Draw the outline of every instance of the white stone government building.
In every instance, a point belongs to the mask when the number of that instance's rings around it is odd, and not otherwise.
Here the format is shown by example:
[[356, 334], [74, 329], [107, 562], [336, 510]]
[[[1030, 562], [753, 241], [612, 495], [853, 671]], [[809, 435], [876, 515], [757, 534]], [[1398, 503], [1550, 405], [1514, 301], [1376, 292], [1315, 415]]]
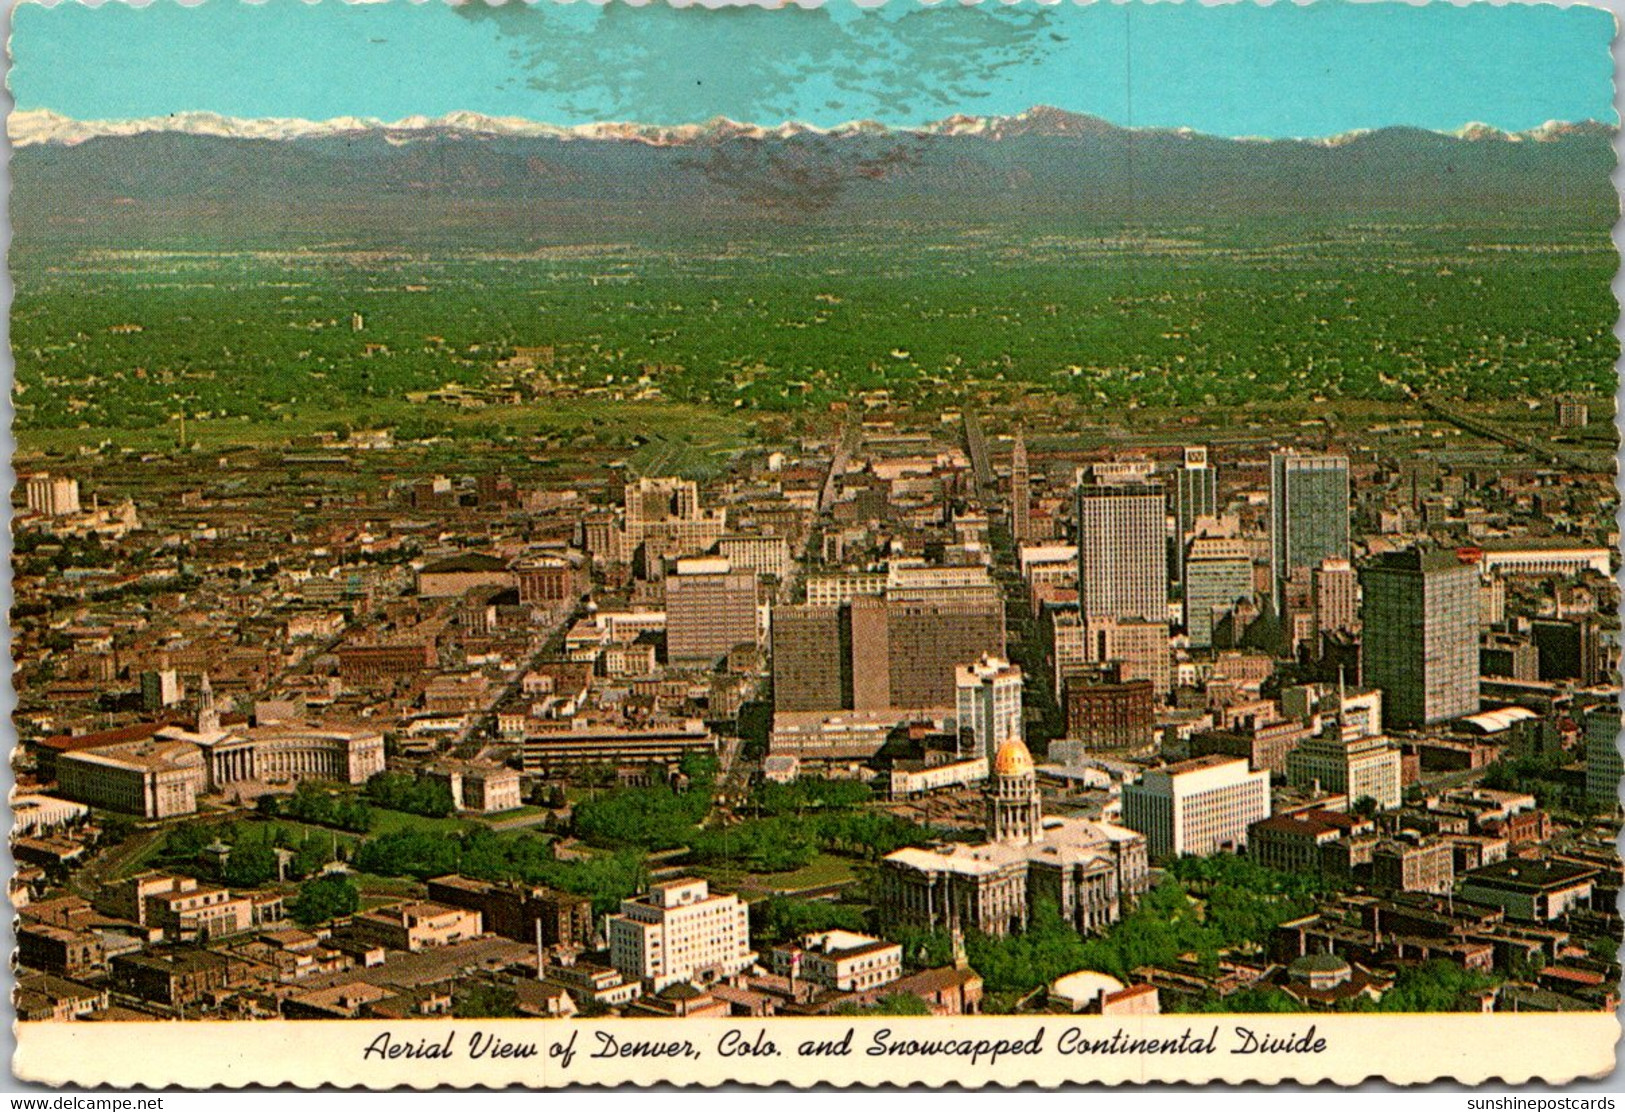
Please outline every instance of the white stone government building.
[[750, 948], [748, 906], [736, 895], [711, 893], [707, 880], [692, 878], [681, 878], [652, 885], [646, 894], [623, 901], [620, 913], [607, 920], [612, 965], [625, 976], [643, 981], [653, 992], [684, 983], [708, 984], [730, 980], [755, 962], [757, 956]]
[[359, 785], [386, 767], [382, 733], [291, 723], [251, 727], [222, 727], [206, 676], [195, 730], [174, 726], [140, 727], [77, 738], [53, 739], [45, 748], [54, 751], [54, 770], [61, 796], [90, 805], [157, 819], [196, 812], [198, 797], [210, 794], [255, 794], [310, 778]]
[[987, 843], [902, 849], [883, 858], [878, 875], [878, 904], [882, 920], [890, 928], [975, 931], [998, 936], [1025, 929], [1034, 908], [1048, 900], [1079, 931], [1093, 931], [1115, 922], [1150, 883], [1146, 841], [1142, 834], [1108, 823], [1044, 816], [1032, 758], [1023, 741], [1010, 738], [996, 753], [987, 794]]

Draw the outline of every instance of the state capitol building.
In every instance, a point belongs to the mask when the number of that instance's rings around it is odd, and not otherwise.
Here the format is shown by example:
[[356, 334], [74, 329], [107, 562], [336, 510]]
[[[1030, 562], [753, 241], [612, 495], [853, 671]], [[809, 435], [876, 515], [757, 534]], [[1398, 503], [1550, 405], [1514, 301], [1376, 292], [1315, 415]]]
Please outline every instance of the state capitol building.
[[1053, 902], [1064, 919], [1082, 933], [1097, 930], [1119, 920], [1125, 907], [1150, 887], [1146, 839], [1139, 833], [1110, 823], [1044, 816], [1033, 760], [1023, 741], [1011, 738], [996, 753], [987, 791], [987, 843], [902, 849], [883, 858], [878, 876], [878, 902], [883, 922], [890, 928], [973, 931], [998, 936], [1025, 929], [1033, 910], [1043, 901]]

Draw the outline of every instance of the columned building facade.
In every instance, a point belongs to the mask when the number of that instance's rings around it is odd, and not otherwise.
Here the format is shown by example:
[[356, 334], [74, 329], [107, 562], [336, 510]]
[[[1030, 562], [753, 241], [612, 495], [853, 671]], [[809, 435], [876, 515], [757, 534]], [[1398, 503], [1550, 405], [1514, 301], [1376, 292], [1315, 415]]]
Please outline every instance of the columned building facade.
[[1045, 819], [1031, 755], [1020, 740], [1011, 740], [995, 755], [986, 795], [988, 843], [904, 849], [883, 858], [877, 879], [877, 901], [882, 921], [890, 927], [944, 931], [969, 930], [1000, 936], [1025, 929], [1039, 905], [1052, 904], [1063, 919], [1081, 931], [1095, 931], [1119, 920], [1124, 910], [1150, 886], [1145, 838], [1135, 832], [1111, 824], [1072, 819]]

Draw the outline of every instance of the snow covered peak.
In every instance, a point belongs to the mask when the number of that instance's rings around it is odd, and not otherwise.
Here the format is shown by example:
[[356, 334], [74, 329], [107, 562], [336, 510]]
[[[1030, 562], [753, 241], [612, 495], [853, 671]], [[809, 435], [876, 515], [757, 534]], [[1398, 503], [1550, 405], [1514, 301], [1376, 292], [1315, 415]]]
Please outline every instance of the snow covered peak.
[[[46, 144], [70, 146], [101, 137], [164, 133], [278, 141], [375, 134], [397, 144], [439, 135], [637, 142], [661, 147], [733, 140], [784, 139], [808, 134], [844, 138], [898, 134], [1005, 139], [1028, 136], [1076, 138], [1124, 133], [1123, 129], [1097, 117], [1040, 105], [1014, 115], [992, 116], [957, 114], [917, 127], [893, 128], [873, 120], [855, 120], [825, 129], [793, 120], [767, 127], [718, 116], [701, 123], [664, 125], [609, 121], [563, 127], [515, 117], [494, 117], [470, 111], [454, 111], [441, 116], [412, 115], [392, 122], [349, 116], [317, 121], [294, 118], [238, 118], [205, 111], [190, 111], [138, 119], [116, 120], [78, 120], [47, 109], [18, 110], [7, 118], [7, 131], [14, 148]], [[1612, 127], [1593, 121], [1573, 122], [1551, 121], [1529, 131], [1510, 133], [1483, 123], [1470, 123], [1449, 136], [1468, 141], [1556, 141], [1577, 135], [1612, 135]], [[1341, 146], [1373, 133], [1361, 129], [1313, 141], [1325, 146]], [[1200, 135], [1188, 128], [1146, 130], [1186, 138]]]

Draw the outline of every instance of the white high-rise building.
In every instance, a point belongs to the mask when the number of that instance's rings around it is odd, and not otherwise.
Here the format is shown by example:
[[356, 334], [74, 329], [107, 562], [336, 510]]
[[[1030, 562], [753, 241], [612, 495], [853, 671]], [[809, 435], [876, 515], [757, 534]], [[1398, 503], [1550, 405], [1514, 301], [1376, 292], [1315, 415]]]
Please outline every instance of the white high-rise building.
[[984, 656], [975, 663], [956, 667], [956, 704], [961, 756], [966, 758], [991, 757], [1008, 741], [1023, 742], [1022, 670], [998, 657]]
[[704, 879], [685, 878], [652, 885], [648, 894], [623, 901], [620, 913], [609, 919], [610, 962], [622, 975], [644, 981], [654, 993], [681, 983], [709, 984], [730, 979], [754, 962], [757, 955], [750, 950], [748, 906], [735, 895], [712, 894]]
[[79, 486], [77, 479], [41, 473], [29, 477], [26, 482], [26, 504], [29, 511], [47, 516], [66, 516], [81, 512]]
[[1099, 619], [1135, 618], [1150, 621], [1168, 620], [1167, 531], [1167, 505], [1161, 487], [1147, 483], [1126, 482], [1109, 484], [1087, 483], [1078, 488], [1077, 505], [1080, 608], [1086, 624]]
[[1351, 736], [1344, 719], [1339, 717], [1325, 726], [1321, 735], [1303, 741], [1287, 755], [1287, 779], [1290, 786], [1347, 795], [1350, 807], [1367, 798], [1372, 799], [1380, 810], [1397, 809], [1401, 803], [1402, 754], [1384, 735]]
[[1217, 472], [1210, 462], [1207, 447], [1186, 447], [1183, 452], [1182, 466], [1174, 473], [1174, 504], [1173, 509], [1181, 540], [1195, 531], [1197, 518], [1218, 516]]
[[1245, 847], [1249, 825], [1270, 816], [1269, 772], [1250, 770], [1247, 759], [1214, 755], [1201, 757], [1146, 772], [1138, 782], [1125, 784], [1122, 790], [1122, 824], [1145, 835], [1151, 858], [1186, 855], [1204, 856]]

